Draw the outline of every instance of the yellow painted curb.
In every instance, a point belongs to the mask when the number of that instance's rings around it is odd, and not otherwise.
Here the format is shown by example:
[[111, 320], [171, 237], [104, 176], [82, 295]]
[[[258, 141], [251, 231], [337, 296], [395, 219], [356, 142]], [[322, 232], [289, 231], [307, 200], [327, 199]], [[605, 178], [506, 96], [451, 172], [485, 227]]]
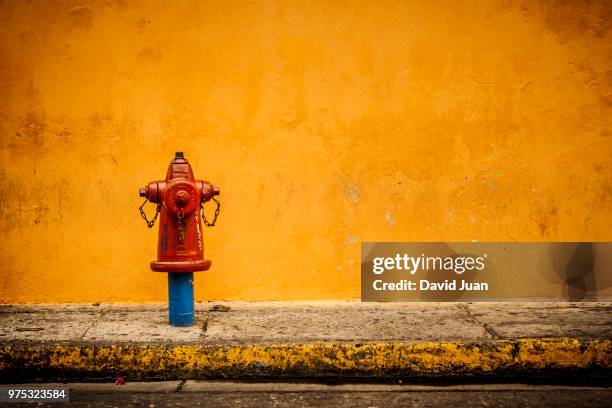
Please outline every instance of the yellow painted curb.
[[68, 378], [104, 378], [122, 375], [135, 379], [171, 378], [250, 377], [325, 377], [336, 376], [379, 377], [412, 376], [416, 377], [514, 375], [548, 375], [562, 372], [591, 374], [609, 377], [612, 370], [612, 340], [546, 339], [522, 339], [486, 342], [435, 342], [413, 343], [404, 342], [356, 343], [260, 344], [231, 345], [167, 344], [130, 344], [20, 343], [0, 344], [0, 380]]

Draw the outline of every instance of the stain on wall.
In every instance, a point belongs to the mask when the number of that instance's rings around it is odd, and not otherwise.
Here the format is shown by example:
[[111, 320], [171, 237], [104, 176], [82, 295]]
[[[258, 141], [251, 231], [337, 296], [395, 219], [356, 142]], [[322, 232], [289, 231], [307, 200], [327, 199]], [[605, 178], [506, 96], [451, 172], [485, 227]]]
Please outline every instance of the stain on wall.
[[610, 1], [501, 1], [297, 1], [227, 2], [189, 1], [0, 1], [0, 231], [2, 235], [0, 294], [1, 302], [165, 301], [166, 277], [147, 269], [156, 252], [156, 232], [147, 229], [138, 212], [138, 188], [153, 179], [163, 177], [175, 150], [183, 150], [198, 176], [222, 187], [222, 214], [217, 227], [206, 230], [206, 252], [214, 267], [196, 277], [196, 299], [349, 299], [359, 297], [359, 245], [360, 241], [609, 241], [612, 224], [612, 50]]

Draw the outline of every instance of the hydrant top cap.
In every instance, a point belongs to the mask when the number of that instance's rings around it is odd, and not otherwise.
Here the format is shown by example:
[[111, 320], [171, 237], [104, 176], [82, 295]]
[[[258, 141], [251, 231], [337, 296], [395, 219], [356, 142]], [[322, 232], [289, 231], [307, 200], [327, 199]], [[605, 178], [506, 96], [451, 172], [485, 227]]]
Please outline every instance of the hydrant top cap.
[[184, 156], [183, 152], [175, 152], [175, 158], [182, 158], [180, 159], [184, 158]]

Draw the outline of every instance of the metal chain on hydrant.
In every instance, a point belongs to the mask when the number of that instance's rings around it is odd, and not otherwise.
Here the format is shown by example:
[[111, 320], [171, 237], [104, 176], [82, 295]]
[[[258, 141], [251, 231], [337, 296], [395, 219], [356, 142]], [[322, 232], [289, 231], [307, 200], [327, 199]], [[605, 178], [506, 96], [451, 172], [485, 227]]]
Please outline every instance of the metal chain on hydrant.
[[205, 215], [204, 208], [204, 203], [201, 203], [200, 208], [202, 218], [203, 222], [207, 227], [214, 227], [220, 212], [220, 208], [221, 204], [214, 196], [210, 198], [215, 202], [217, 206], [215, 210], [214, 219], [213, 217], [212, 223], [208, 221]]
[[153, 227], [160, 212], [161, 208], [161, 204], [157, 204], [155, 216], [150, 220], [148, 220], [148, 219], [143, 209], [143, 208], [149, 200], [148, 201], [148, 197], [139, 208], [141, 217], [144, 219], [147, 224], [148, 228], [152, 228]]
[[177, 221], [176, 226], [177, 224], [178, 237], [179, 241], [183, 241], [184, 240], [185, 230], [185, 226], [183, 222], [184, 215], [184, 211], [183, 208], [180, 208], [177, 214]]

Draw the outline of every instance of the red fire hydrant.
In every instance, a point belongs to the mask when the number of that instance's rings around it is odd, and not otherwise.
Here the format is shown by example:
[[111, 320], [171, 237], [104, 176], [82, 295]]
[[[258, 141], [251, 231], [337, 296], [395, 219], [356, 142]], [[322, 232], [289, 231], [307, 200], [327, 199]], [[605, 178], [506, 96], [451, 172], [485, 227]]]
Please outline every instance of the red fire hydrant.
[[[140, 196], [147, 198], [140, 208], [141, 217], [146, 221], [149, 228], [153, 227], [158, 216], [160, 216], [160, 223], [158, 239], [157, 261], [151, 262], [150, 266], [153, 271], [168, 272], [169, 310], [169, 321], [172, 326], [193, 326], [194, 319], [193, 272], [209, 270], [212, 261], [204, 259], [204, 248], [201, 218], [206, 226], [214, 227], [220, 210], [220, 202], [214, 197], [220, 194], [220, 189], [205, 181], [195, 179], [190, 165], [181, 152], [177, 152], [169, 166], [165, 180], [155, 181], [140, 189]], [[217, 205], [213, 220], [210, 222], [205, 218], [203, 204], [211, 199]], [[155, 216], [149, 221], [143, 209], [148, 200], [157, 205]]]

